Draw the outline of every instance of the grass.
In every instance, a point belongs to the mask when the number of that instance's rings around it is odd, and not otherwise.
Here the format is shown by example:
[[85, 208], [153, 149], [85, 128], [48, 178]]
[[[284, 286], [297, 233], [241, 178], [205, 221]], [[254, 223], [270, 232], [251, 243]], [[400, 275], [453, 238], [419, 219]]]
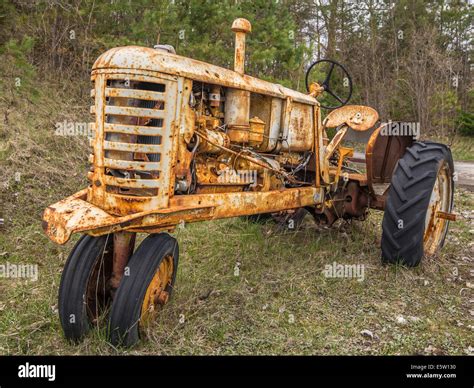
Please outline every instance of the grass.
[[[7, 354], [429, 354], [465, 354], [472, 345], [473, 330], [470, 326], [469, 295], [466, 286], [473, 255], [472, 224], [474, 198], [471, 193], [459, 192], [456, 199], [463, 218], [453, 226], [446, 247], [438, 257], [426, 259], [418, 269], [408, 269], [397, 266], [382, 266], [379, 257], [380, 215], [374, 212], [366, 223], [356, 222], [337, 229], [318, 229], [310, 224], [299, 232], [281, 233], [273, 224], [259, 225], [240, 219], [234, 219], [189, 225], [176, 233], [181, 251], [177, 283], [172, 300], [163, 310], [148, 332], [148, 339], [131, 350], [115, 349], [106, 343], [103, 329], [96, 329], [80, 345], [69, 345], [62, 336], [57, 313], [57, 293], [61, 271], [73, 241], [62, 248], [49, 242], [40, 231], [39, 221], [14, 228], [1, 235], [0, 242], [2, 258], [14, 263], [38, 263], [41, 276], [37, 282], [2, 279], [0, 310], [0, 353]], [[322, 273], [324, 265], [335, 262], [346, 264], [365, 264], [365, 280], [360, 282], [355, 279], [326, 279]], [[373, 338], [360, 334], [364, 329], [373, 332]], [[399, 315], [407, 320], [406, 324], [396, 323]], [[238, 277], [235, 272], [236, 263], [240, 263]]]
[[[460, 220], [452, 225], [445, 249], [436, 257], [425, 259], [420, 267], [413, 269], [396, 266], [382, 266], [380, 262], [380, 213], [372, 212], [367, 221], [341, 225], [332, 229], [319, 229], [310, 224], [298, 232], [282, 233], [272, 224], [253, 224], [240, 218], [188, 225], [176, 232], [181, 251], [176, 287], [172, 299], [149, 330], [147, 339], [132, 349], [116, 349], [106, 342], [103, 329], [94, 329], [81, 344], [71, 345], [63, 339], [57, 312], [57, 295], [62, 268], [77, 236], [64, 246], [58, 246], [49, 241], [41, 230], [41, 213], [46, 206], [85, 186], [86, 138], [54, 136], [54, 123], [87, 115], [87, 109], [72, 111], [63, 97], [56, 95], [41, 95], [41, 103], [33, 105], [18, 99], [8, 113], [8, 122], [1, 123], [2, 209], [5, 226], [0, 232], [0, 263], [30, 263], [39, 265], [39, 278], [37, 282], [0, 278], [0, 354], [466, 354], [473, 345], [472, 306], [468, 305], [472, 294], [467, 284], [474, 254], [473, 234], [474, 230], [474, 194], [459, 190], [455, 198]], [[360, 282], [355, 279], [329, 279], [323, 276], [324, 265], [335, 262], [342, 264], [365, 264], [365, 280]], [[14, 180], [16, 171], [20, 173], [20, 182]]]
[[456, 136], [451, 139], [445, 138], [441, 138], [434, 140], [446, 144], [450, 145], [452, 151], [453, 157], [455, 161], [474, 161], [474, 137], [466, 136]]

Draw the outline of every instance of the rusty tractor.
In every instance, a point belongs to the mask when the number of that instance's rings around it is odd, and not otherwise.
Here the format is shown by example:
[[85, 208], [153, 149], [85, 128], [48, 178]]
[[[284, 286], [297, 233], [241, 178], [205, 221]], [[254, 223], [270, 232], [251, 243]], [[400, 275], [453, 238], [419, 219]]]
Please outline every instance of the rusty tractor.
[[[381, 245], [383, 261], [415, 267], [424, 255], [432, 255], [442, 247], [449, 223], [453, 218], [453, 162], [450, 149], [444, 145], [415, 139], [405, 133], [385, 134], [376, 111], [368, 106], [347, 105], [352, 92], [352, 81], [346, 69], [335, 61], [323, 60], [313, 63], [306, 74], [307, 94], [244, 74], [245, 38], [252, 28], [247, 19], [236, 19], [232, 26], [235, 36], [235, 62], [232, 70], [177, 55], [172, 46], [158, 45], [153, 48], [130, 46], [111, 49], [99, 57], [92, 67], [91, 112], [93, 116], [89, 179], [88, 187], [46, 208], [43, 217], [44, 232], [56, 243], [65, 244], [73, 233], [83, 233], [70, 254], [62, 275], [59, 293], [59, 311], [62, 328], [67, 339], [78, 342], [100, 319], [107, 319], [108, 339], [114, 344], [129, 346], [135, 343], [171, 295], [176, 277], [179, 253], [177, 241], [170, 234], [178, 224], [238, 216], [274, 215], [298, 220], [302, 213], [311, 214], [317, 223], [330, 226], [338, 219], [365, 219], [369, 208], [384, 211]], [[373, 130], [366, 145], [364, 173], [353, 167], [354, 149], [341, 144], [348, 131], [362, 132]], [[136, 233], [149, 235], [135, 248]], [[321, 108], [332, 109], [322, 120]]]

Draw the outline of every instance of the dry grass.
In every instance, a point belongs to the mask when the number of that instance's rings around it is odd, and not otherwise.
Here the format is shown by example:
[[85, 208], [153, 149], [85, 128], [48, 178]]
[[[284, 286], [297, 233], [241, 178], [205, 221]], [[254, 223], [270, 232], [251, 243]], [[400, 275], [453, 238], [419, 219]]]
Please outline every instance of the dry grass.
[[457, 161], [474, 161], [474, 137], [470, 136], [461, 136], [457, 135], [452, 138], [439, 138], [435, 140], [445, 144], [450, 145], [453, 155], [454, 159]]
[[[438, 257], [426, 259], [417, 269], [381, 265], [379, 247], [381, 215], [374, 211], [365, 223], [355, 222], [337, 229], [318, 229], [310, 225], [298, 232], [281, 234], [272, 224], [260, 225], [237, 219], [190, 225], [177, 232], [181, 252], [179, 272], [173, 299], [164, 309], [148, 334], [148, 340], [129, 350], [117, 350], [105, 342], [103, 330], [96, 329], [80, 345], [70, 345], [63, 339], [57, 313], [57, 294], [61, 271], [74, 240], [63, 246], [54, 245], [42, 233], [40, 219], [43, 208], [84, 186], [86, 151], [84, 138], [54, 136], [54, 123], [67, 119], [81, 122], [88, 109], [69, 113], [70, 104], [56, 102], [66, 99], [57, 95], [43, 95], [36, 105], [18, 100], [9, 112], [9, 123], [2, 126], [2, 169], [4, 230], [0, 232], [0, 262], [39, 264], [40, 277], [37, 282], [0, 279], [0, 354], [320, 354], [466, 354], [474, 339], [469, 301], [473, 292], [466, 284], [473, 261], [474, 195], [460, 190], [456, 195], [457, 210], [463, 215], [452, 227], [446, 247]], [[365, 264], [365, 280], [325, 278], [322, 273], [324, 266], [335, 261], [342, 264]], [[238, 261], [240, 265], [239, 276], [235, 276], [234, 269]], [[20, 183], [14, 180], [15, 171], [21, 173]], [[374, 337], [360, 334], [368, 329]], [[401, 315], [407, 323], [396, 322]]]

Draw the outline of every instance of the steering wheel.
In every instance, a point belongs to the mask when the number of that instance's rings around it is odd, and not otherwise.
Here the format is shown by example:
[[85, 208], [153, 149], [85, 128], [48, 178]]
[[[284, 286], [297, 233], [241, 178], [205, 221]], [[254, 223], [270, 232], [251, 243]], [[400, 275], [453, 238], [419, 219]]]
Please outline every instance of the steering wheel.
[[[322, 59], [315, 62], [311, 64], [306, 73], [305, 79], [306, 87], [307, 91], [310, 92], [309, 85], [310, 87], [309, 76], [311, 71], [317, 66], [324, 63], [329, 63], [329, 69], [326, 74], [324, 79], [321, 81], [317, 81], [319, 85], [323, 88], [324, 92], [326, 92], [339, 102], [339, 105], [331, 106], [319, 105], [323, 108], [328, 109], [335, 109], [343, 106], [347, 104], [351, 98], [352, 92], [352, 81], [350, 76], [348, 72], [343, 65], [333, 60], [326, 59]], [[333, 71], [336, 66], [341, 69], [345, 77], [348, 81], [348, 93], [346, 98], [342, 98], [332, 90], [331, 91], [330, 82]]]

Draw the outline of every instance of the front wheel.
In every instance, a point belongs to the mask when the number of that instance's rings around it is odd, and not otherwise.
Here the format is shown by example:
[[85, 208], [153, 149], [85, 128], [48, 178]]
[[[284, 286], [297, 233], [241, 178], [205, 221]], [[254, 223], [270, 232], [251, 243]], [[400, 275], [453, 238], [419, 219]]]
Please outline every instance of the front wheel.
[[92, 326], [97, 324], [99, 318], [107, 309], [110, 303], [111, 297], [109, 282], [112, 275], [113, 245], [113, 235], [95, 237], [84, 235], [76, 244], [68, 258], [61, 277], [59, 292], [59, 301], [58, 306], [61, 325], [66, 338], [71, 341], [77, 342], [85, 336]]
[[393, 175], [385, 206], [385, 211], [382, 224], [382, 261], [393, 263], [399, 262], [410, 267], [417, 266], [424, 255], [433, 255], [443, 246], [448, 227], [449, 221], [442, 217], [443, 213], [451, 213], [453, 205], [453, 161], [450, 149], [446, 145], [430, 142], [415, 142], [399, 161]]
[[131, 346], [138, 342], [140, 335], [155, 316], [156, 312], [167, 302], [173, 289], [178, 265], [179, 253], [177, 241], [166, 233], [149, 235], [141, 244], [131, 258], [126, 268], [113, 302], [109, 321], [108, 336], [111, 343], [115, 345]]

